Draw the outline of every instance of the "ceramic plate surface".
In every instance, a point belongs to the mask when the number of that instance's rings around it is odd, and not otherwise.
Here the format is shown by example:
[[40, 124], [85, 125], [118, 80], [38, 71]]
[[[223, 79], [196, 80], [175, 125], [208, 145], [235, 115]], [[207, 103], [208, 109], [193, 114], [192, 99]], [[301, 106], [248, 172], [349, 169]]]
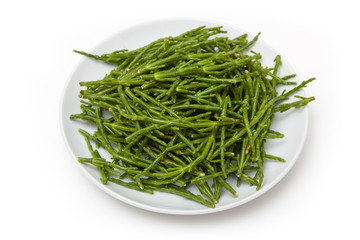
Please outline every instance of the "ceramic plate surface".
[[[218, 204], [212, 209], [190, 200], [171, 194], [156, 192], [152, 195], [129, 189], [110, 182], [104, 186], [99, 180], [100, 176], [98, 170], [89, 165], [78, 164], [87, 176], [101, 189], [112, 196], [124, 202], [143, 209], [162, 213], [184, 215], [193, 215], [211, 213], [233, 208], [255, 199], [270, 189], [286, 175], [294, 164], [300, 153], [306, 138], [308, 119], [307, 107], [301, 109], [291, 110], [275, 115], [272, 125], [272, 129], [284, 133], [286, 138], [266, 141], [266, 152], [286, 159], [286, 163], [269, 160], [265, 161], [264, 168], [264, 178], [263, 187], [258, 191], [244, 182], [238, 189], [234, 179], [231, 183], [238, 194], [237, 198], [224, 191]], [[91, 157], [82, 135], [78, 133], [78, 129], [82, 128], [92, 133], [96, 128], [81, 121], [74, 121], [69, 119], [69, 115], [80, 112], [80, 104], [78, 96], [80, 89], [79, 82], [102, 79], [104, 75], [114, 68], [114, 66], [83, 57], [73, 72], [65, 87], [61, 101], [61, 126], [65, 142], [75, 161], [77, 162], [77, 157]], [[90, 52], [94, 54], [102, 54], [125, 48], [131, 50], [145, 45], [159, 38], [170, 36], [175, 36], [193, 28], [203, 25], [210, 26], [223, 26], [230, 38], [238, 36], [247, 32], [250, 40], [257, 32], [249, 32], [241, 30], [242, 26], [238, 29], [230, 26], [203, 21], [178, 19], [179, 20], [167, 20], [148, 23], [124, 30], [106, 39]], [[262, 54], [262, 62], [264, 66], [272, 67], [274, 58], [278, 54], [282, 56], [282, 65], [279, 71], [280, 76], [297, 73], [284, 59], [286, 53], [278, 53], [259, 38], [251, 49]], [[298, 95], [305, 95], [302, 90]], [[101, 153], [104, 158], [108, 155]], [[300, 78], [294, 80], [300, 82]], [[78, 49], [86, 51], [86, 49]]]

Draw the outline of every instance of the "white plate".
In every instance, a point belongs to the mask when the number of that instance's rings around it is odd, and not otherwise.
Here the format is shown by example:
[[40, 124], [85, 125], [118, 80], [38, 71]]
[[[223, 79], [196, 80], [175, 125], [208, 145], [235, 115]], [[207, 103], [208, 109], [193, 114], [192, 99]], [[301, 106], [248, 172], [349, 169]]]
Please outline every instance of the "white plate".
[[[152, 195], [133, 190], [111, 183], [104, 185], [99, 181], [100, 176], [98, 170], [91, 166], [79, 163], [79, 166], [92, 181], [101, 189], [112, 196], [124, 202], [143, 209], [161, 213], [185, 215], [194, 215], [218, 212], [241, 205], [258, 197], [270, 189], [286, 175], [294, 164], [300, 153], [306, 138], [308, 119], [307, 107], [294, 110], [275, 115], [272, 128], [285, 134], [285, 139], [267, 140], [266, 147], [267, 153], [285, 158], [287, 162], [283, 163], [269, 160], [264, 163], [264, 180], [262, 188], [258, 191], [244, 183], [238, 188], [232, 183], [238, 194], [237, 199], [224, 190], [219, 202], [213, 210], [196, 202], [172, 194], [156, 192]], [[61, 125], [65, 142], [75, 161], [77, 162], [77, 156], [90, 157], [84, 138], [78, 133], [78, 129], [82, 128], [91, 132], [95, 131], [93, 127], [83, 122], [70, 120], [68, 115], [80, 112], [78, 95], [80, 88], [78, 83], [81, 81], [96, 80], [100, 79], [113, 68], [112, 66], [83, 57], [71, 76], [64, 90], [61, 104]], [[127, 29], [112, 36], [101, 43], [90, 52], [94, 54], [102, 54], [125, 48], [134, 49], [145, 45], [152, 41], [165, 36], [176, 35], [188, 30], [202, 25], [213, 26], [219, 26], [220, 24], [196, 20], [168, 20], [148, 23]], [[261, 35], [259, 39], [251, 49], [261, 53], [263, 57], [262, 63], [266, 66], [273, 67], [273, 60], [278, 53], [261, 40]], [[247, 32], [250, 40], [254, 34], [223, 25], [229, 37], [235, 37]], [[281, 54], [283, 64], [279, 72], [280, 76], [296, 73]], [[303, 91], [298, 95], [304, 95]], [[299, 82], [299, 79], [294, 79]]]

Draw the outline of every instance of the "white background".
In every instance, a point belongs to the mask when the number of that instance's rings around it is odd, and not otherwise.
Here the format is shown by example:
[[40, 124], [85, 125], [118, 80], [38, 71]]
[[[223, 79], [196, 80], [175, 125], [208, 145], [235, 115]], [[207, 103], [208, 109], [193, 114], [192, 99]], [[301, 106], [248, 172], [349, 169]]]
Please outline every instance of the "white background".
[[[31, 1], [10, 1], [0, 3], [0, 77], [1, 123], [0, 222], [0, 239], [7, 239], [130, 239], [181, 239], [185, 238], [222, 239], [359, 239], [359, 173], [360, 169], [359, 144], [359, 63], [360, 43], [359, 26], [360, 18], [356, 1], [276, 1], [233, 1], [227, 0], [187, 1], [44, 1], [35, 0]], [[187, 17], [224, 22], [252, 32], [262, 31], [261, 38], [281, 53], [304, 79], [314, 76], [318, 79], [306, 88], [307, 96], [316, 96], [316, 101], [309, 105], [309, 129], [307, 141], [297, 163], [287, 176], [271, 190], [256, 200], [234, 209], [210, 215], [192, 216], [177, 216], [158, 214], [135, 208], [110, 197], [90, 182], [78, 167], [65, 148], [59, 125], [59, 109], [61, 93], [69, 76], [81, 57], [73, 53], [72, 49], [90, 50], [104, 39], [121, 30], [144, 22], [173, 17]]]

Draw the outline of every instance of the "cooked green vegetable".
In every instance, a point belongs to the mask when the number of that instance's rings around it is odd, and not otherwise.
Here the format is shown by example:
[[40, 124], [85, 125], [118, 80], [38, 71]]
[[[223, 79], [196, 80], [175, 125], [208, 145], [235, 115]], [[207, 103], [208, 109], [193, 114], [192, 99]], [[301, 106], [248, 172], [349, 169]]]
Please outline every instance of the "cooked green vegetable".
[[[98, 129], [92, 134], [80, 129], [79, 132], [84, 136], [92, 158], [79, 157], [79, 162], [88, 163], [99, 168], [101, 180], [105, 185], [109, 181], [137, 190], [149, 193], [160, 191], [176, 194], [213, 208], [220, 199], [222, 188], [237, 196], [236, 190], [226, 181], [230, 177], [236, 177], [239, 185], [242, 180], [259, 189], [264, 181], [263, 165], [266, 158], [283, 162], [283, 158], [265, 153], [264, 142], [268, 139], [285, 137], [282, 133], [271, 130], [271, 124], [274, 113], [301, 107], [314, 100], [314, 97], [297, 97], [301, 100], [290, 103], [281, 103], [315, 78], [304, 81], [292, 89], [279, 94], [276, 90], [278, 85], [297, 84], [287, 81], [296, 75], [281, 77], [276, 74], [281, 63], [280, 56], [276, 56], [274, 68], [263, 67], [260, 62], [261, 57], [260, 53], [245, 53], [258, 38], [259, 34], [249, 42], [246, 34], [233, 39], [218, 34], [227, 33], [219, 27], [209, 28], [203, 26], [174, 37], [161, 38], [143, 47], [131, 51], [121, 50], [99, 56], [79, 51], [74, 51], [91, 58], [113, 64], [115, 68], [101, 80], [80, 82], [86, 89], [80, 91], [81, 113], [71, 115], [70, 119], [80, 119], [93, 123]], [[103, 148], [112, 156], [112, 160], [102, 158], [97, 150], [93, 148], [92, 143], [98, 148]], [[192, 193], [188, 189], [190, 185], [196, 186], [201, 194]]]

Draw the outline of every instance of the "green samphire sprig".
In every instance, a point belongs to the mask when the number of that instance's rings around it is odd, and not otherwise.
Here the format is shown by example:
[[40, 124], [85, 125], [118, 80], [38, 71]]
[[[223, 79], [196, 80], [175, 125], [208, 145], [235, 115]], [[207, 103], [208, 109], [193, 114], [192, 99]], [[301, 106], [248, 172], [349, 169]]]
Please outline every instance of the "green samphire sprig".
[[[228, 182], [229, 178], [237, 178], [237, 186], [242, 180], [259, 190], [264, 180], [263, 164], [268, 159], [285, 162], [281, 157], [267, 154], [264, 144], [267, 139], [284, 138], [283, 134], [270, 128], [274, 113], [304, 106], [315, 99], [297, 96], [300, 100], [289, 103], [282, 103], [315, 78], [299, 83], [288, 81], [296, 75], [280, 77], [277, 72], [281, 64], [280, 56], [275, 57], [273, 68], [264, 67], [260, 62], [262, 55], [248, 50], [256, 41], [260, 34], [248, 42], [246, 33], [233, 39], [224, 36], [225, 31], [220, 27], [209, 28], [202, 26], [175, 37], [161, 38], [143, 47], [131, 51], [121, 50], [99, 56], [79, 51], [74, 51], [88, 57], [115, 65], [114, 69], [101, 80], [79, 82], [85, 89], [80, 91], [81, 113], [71, 115], [70, 119], [80, 119], [92, 123], [97, 129], [91, 134], [82, 129], [78, 130], [85, 138], [91, 157], [79, 157], [78, 161], [96, 166], [100, 172], [102, 182], [106, 185], [109, 181], [119, 185], [147, 193], [158, 191], [176, 194], [213, 208], [218, 203], [223, 189], [237, 197], [236, 191]], [[278, 85], [297, 85], [291, 90], [279, 94], [276, 90]], [[102, 148], [111, 155], [112, 159], [104, 159], [96, 148]], [[199, 194], [192, 193], [188, 188], [193, 185], [198, 189]]]

